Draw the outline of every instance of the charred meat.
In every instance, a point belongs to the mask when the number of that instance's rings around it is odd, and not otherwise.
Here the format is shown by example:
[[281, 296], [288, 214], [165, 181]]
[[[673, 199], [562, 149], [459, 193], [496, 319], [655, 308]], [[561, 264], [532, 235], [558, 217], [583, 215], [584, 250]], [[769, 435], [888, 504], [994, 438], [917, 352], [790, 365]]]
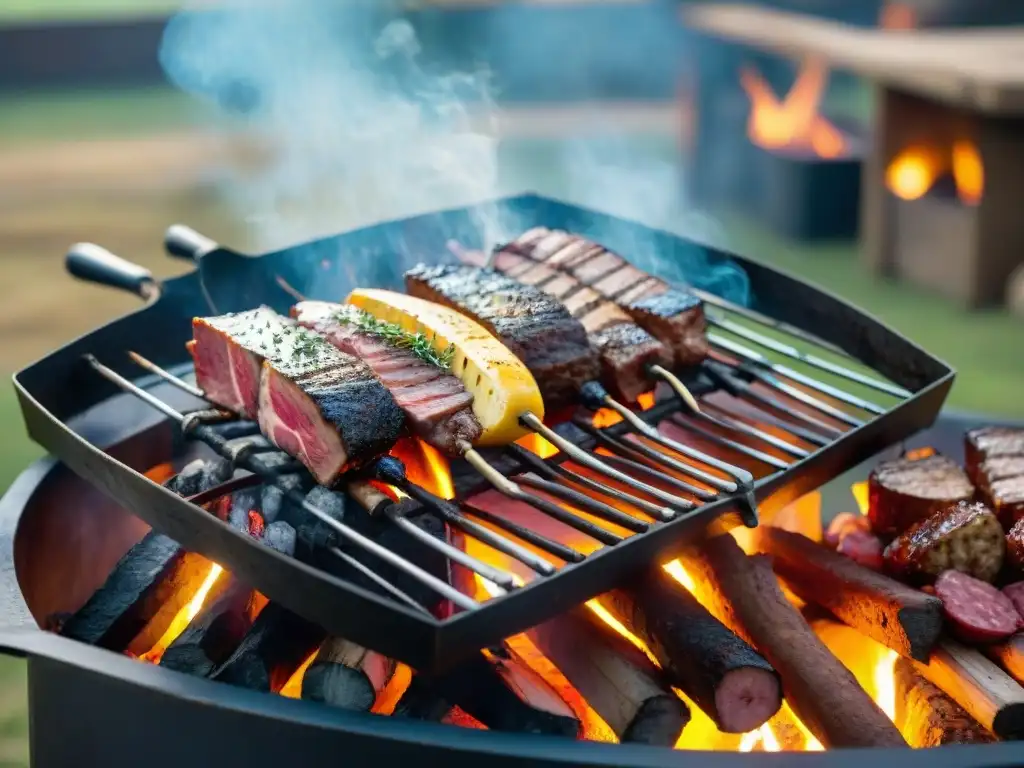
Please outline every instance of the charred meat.
[[457, 455], [460, 441], [474, 443], [481, 433], [481, 427], [472, 410], [473, 397], [460, 380], [437, 365], [422, 358], [409, 349], [396, 346], [378, 335], [363, 330], [359, 320], [365, 313], [353, 306], [315, 301], [304, 301], [292, 307], [292, 315], [300, 325], [320, 333], [341, 351], [359, 358], [370, 368], [404, 413], [411, 428], [420, 438], [450, 455]]
[[869, 478], [869, 516], [874, 531], [882, 536], [900, 534], [912, 525], [928, 518], [937, 512], [973, 497], [974, 489], [966, 474], [954, 461], [941, 455], [935, 455], [920, 459], [903, 458], [879, 463]]
[[980, 498], [993, 509], [1006, 530], [1012, 528], [1016, 522], [1024, 518], [1024, 455], [997, 456], [982, 460], [976, 469], [977, 485]]
[[[708, 350], [703, 304], [693, 293], [678, 289], [630, 264], [622, 257], [593, 242], [566, 232], [539, 227], [528, 231], [500, 250], [528, 258], [533, 262], [572, 276], [582, 285], [592, 290], [599, 296], [615, 303], [639, 325], [671, 351], [674, 363], [681, 366], [696, 364], [706, 357]], [[517, 279], [531, 280], [530, 268], [520, 268], [516, 273]]]
[[671, 365], [673, 357], [670, 350], [635, 323], [620, 307], [583, 284], [572, 274], [562, 272], [510, 250], [496, 252], [493, 264], [494, 268], [524, 284], [539, 288], [561, 302], [572, 315], [579, 320], [588, 333], [591, 342], [600, 355], [601, 367], [601, 379], [617, 399], [634, 402], [638, 396], [652, 388], [645, 371], [652, 364]]
[[982, 485], [981, 464], [987, 460], [1008, 457], [1024, 457], [1024, 429], [1007, 427], [989, 426], [968, 431], [965, 436], [965, 456], [967, 473], [975, 484]]
[[337, 349], [321, 335], [303, 328], [290, 327], [274, 338], [276, 354], [265, 359], [259, 394], [258, 420], [262, 431], [275, 445], [301, 461], [322, 485], [331, 486], [342, 473], [373, 460], [389, 450], [397, 438], [404, 424], [403, 414], [388, 391], [362, 361]]
[[406, 273], [406, 286], [410, 295], [449, 307], [477, 321], [496, 337], [527, 366], [536, 380], [548, 409], [573, 402], [581, 384], [599, 378], [600, 364], [596, 350], [590, 345], [585, 329], [561, 304], [539, 289], [521, 284], [493, 270], [464, 266], [430, 266], [420, 265]]
[[193, 340], [186, 345], [193, 358], [197, 384], [209, 400], [248, 419], [255, 420], [257, 416], [261, 368], [264, 358], [275, 356], [277, 347], [274, 340], [292, 327], [291, 323], [268, 307], [261, 307], [243, 312], [193, 319]]
[[944, 571], [956, 570], [988, 583], [994, 580], [1003, 565], [1006, 546], [1003, 530], [994, 514], [982, 504], [974, 502], [960, 502], [936, 513], [912, 527], [890, 543], [885, 552], [886, 569], [895, 576], [918, 583], [931, 581]]

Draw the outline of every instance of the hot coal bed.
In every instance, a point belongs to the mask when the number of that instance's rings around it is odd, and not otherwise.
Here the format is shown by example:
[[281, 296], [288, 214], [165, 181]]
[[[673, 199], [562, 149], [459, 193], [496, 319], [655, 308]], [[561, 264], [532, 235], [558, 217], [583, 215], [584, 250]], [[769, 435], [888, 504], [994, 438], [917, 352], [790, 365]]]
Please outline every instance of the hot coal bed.
[[[186, 230], [173, 230], [168, 246], [199, 261], [198, 271], [161, 285], [144, 271], [96, 247], [73, 249], [68, 266], [81, 277], [134, 291], [149, 305], [53, 353], [15, 378], [30, 434], [66, 461], [29, 469], [4, 501], [11, 546], [11, 620], [2, 644], [29, 657], [33, 757], [37, 765], [59, 765], [86, 755], [97, 764], [269, 764], [287, 759], [310, 765], [402, 759], [461, 764], [480, 761], [607, 765], [740, 764], [753, 752], [828, 750], [801, 759], [850, 766], [872, 747], [911, 765], [997, 765], [1009, 759], [999, 740], [1021, 737], [1024, 694], [982, 651], [943, 639], [939, 599], [876, 573], [881, 545], [863, 523], [836, 535], [836, 551], [820, 545], [823, 516], [852, 509], [853, 497], [835, 503], [828, 490], [861, 481], [878, 456], [932, 422], [953, 379], [948, 368], [857, 309], [783, 274], [620, 220], [531, 195], [496, 203], [530, 227], [601, 232], [602, 242], [627, 252], [642, 240], [710, 272], [726, 263], [747, 273], [756, 300], [746, 309], [702, 290], [710, 354], [678, 375], [653, 365], [651, 388], [630, 409], [588, 384], [572, 409], [549, 422], [520, 417], [534, 432], [521, 442], [448, 461], [417, 439], [404, 437], [364, 475], [345, 479], [347, 493], [326, 490], [259, 435], [255, 424], [213, 412], [186, 379], [185, 325], [211, 305], [239, 309], [265, 304], [286, 312], [294, 285], [308, 287], [350, 254], [412, 257], [444, 252], [454, 231], [472, 248], [480, 209], [460, 209], [392, 223], [257, 258], [238, 255]], [[956, 453], [963, 425], [947, 426], [924, 440], [934, 450]], [[504, 245], [495, 268], [510, 270], [533, 251]], [[927, 754], [899, 748], [966, 743]], [[925, 541], [945, 545], [945, 528]], [[139, 380], [137, 363], [155, 374]], [[1007, 501], [992, 488], [990, 505]]]

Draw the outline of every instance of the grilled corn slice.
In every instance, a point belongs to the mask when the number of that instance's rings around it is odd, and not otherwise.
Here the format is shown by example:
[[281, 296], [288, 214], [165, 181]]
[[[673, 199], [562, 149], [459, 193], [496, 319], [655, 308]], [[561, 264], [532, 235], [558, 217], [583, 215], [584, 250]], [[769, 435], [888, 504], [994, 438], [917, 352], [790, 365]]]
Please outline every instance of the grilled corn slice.
[[451, 373], [459, 378], [474, 397], [473, 410], [483, 429], [477, 444], [481, 446], [507, 445], [528, 433], [519, 423], [519, 416], [529, 411], [543, 420], [544, 410], [543, 401], [535, 380], [524, 364], [480, 324], [446, 307], [403, 294], [384, 290], [359, 289], [352, 292], [345, 301], [384, 321], [394, 323], [412, 333], [419, 332], [432, 341], [433, 349], [440, 355], [452, 345]]

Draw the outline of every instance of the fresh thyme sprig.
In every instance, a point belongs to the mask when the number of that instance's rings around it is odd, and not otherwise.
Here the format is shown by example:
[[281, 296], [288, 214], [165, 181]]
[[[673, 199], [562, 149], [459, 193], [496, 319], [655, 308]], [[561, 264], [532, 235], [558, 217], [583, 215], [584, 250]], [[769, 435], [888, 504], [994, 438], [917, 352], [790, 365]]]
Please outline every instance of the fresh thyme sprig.
[[360, 330], [377, 336], [393, 347], [409, 350], [417, 357], [444, 370], [449, 371], [456, 347], [452, 344], [440, 353], [434, 351], [431, 340], [422, 332], [410, 333], [394, 323], [383, 321], [364, 311], [340, 313], [335, 320], [346, 325], [352, 325]]

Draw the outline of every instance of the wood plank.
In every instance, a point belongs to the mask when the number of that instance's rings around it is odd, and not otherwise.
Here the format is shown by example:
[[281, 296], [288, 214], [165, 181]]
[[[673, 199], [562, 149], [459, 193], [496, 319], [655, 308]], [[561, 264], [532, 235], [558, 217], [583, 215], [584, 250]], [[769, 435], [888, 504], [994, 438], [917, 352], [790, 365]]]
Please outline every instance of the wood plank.
[[683, 22], [693, 28], [791, 58], [821, 57], [835, 67], [849, 70], [888, 86], [924, 95], [943, 102], [993, 114], [1024, 114], [1024, 27], [980, 28], [969, 31], [893, 30], [863, 28], [800, 14], [741, 4], [698, 4], [682, 9]]

